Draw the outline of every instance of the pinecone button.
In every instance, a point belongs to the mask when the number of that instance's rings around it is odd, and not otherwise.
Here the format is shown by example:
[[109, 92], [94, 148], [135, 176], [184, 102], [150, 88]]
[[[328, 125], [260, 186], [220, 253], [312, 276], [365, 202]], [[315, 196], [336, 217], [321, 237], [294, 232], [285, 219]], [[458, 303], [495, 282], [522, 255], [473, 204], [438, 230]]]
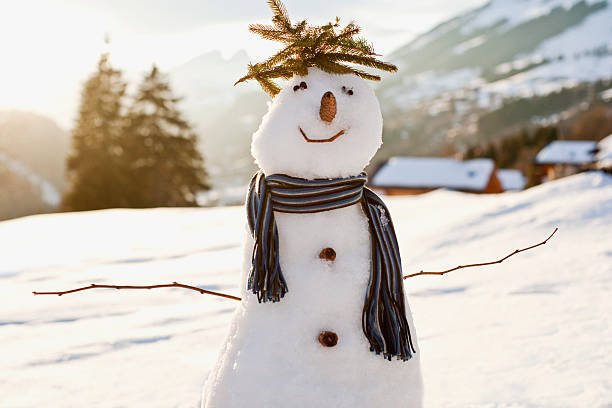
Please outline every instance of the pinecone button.
[[334, 261], [336, 258], [336, 253], [334, 249], [332, 248], [327, 247], [327, 248], [322, 249], [319, 255], [319, 258], [322, 259], [329, 261]]
[[333, 347], [337, 344], [338, 340], [338, 336], [336, 333], [329, 331], [324, 331], [319, 334], [318, 339], [318, 340], [322, 346], [327, 347]]

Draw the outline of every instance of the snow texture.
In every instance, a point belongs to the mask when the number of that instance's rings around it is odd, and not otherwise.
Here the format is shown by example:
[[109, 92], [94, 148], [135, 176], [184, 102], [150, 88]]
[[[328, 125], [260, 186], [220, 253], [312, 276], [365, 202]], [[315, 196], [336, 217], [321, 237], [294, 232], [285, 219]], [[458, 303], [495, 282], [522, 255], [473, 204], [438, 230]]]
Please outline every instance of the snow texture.
[[[499, 65], [496, 69], [496, 73], [506, 73], [513, 69], [521, 70], [531, 64], [545, 63], [514, 75], [490, 83], [481, 78], [480, 70], [475, 67], [446, 71], [428, 71], [404, 78], [403, 85], [384, 91], [386, 96], [391, 97], [397, 106], [405, 109], [417, 107], [421, 102], [451, 92], [460, 92], [464, 88], [476, 93], [479, 106], [494, 110], [500, 98], [526, 98], [545, 95], [575, 86], [581, 82], [591, 82], [612, 77], [612, 56], [604, 51], [612, 48], [612, 5], [608, 5], [589, 15], [581, 22], [542, 42], [535, 50], [517, 55], [510, 60]], [[503, 31], [548, 13], [556, 7], [572, 8], [579, 0], [494, 0], [484, 7], [471, 11], [456, 19], [448, 22], [416, 40], [406, 51], [424, 47], [429, 42], [465, 21], [461, 29], [466, 35], [477, 29], [489, 27], [501, 22], [499, 29]], [[452, 48], [452, 53], [460, 54], [484, 44], [489, 39], [482, 35], [476, 35]], [[401, 52], [394, 57], [401, 61]], [[599, 56], [596, 50], [603, 51]]]
[[495, 168], [494, 162], [490, 159], [476, 159], [465, 161], [461, 161], [450, 158], [400, 157], [393, 157], [386, 162], [373, 177], [371, 184], [376, 187], [427, 188], [444, 188], [475, 191], [481, 191], [485, 189]]
[[526, 180], [524, 176], [520, 170], [512, 169], [500, 169], [497, 171], [497, 175], [502, 185], [503, 191], [519, 190], [523, 190], [526, 184]]
[[[368, 223], [359, 203], [344, 208], [311, 214], [274, 213], [279, 236], [279, 260], [289, 291], [279, 303], [258, 303], [257, 296], [246, 290], [254, 243], [248, 232], [243, 260], [241, 288], [243, 300], [235, 313], [226, 342], [205, 387], [202, 407], [207, 408], [279, 407], [290, 403], [297, 408], [328, 406], [343, 408], [376, 406], [417, 408], [422, 406], [422, 382], [418, 344], [415, 357], [406, 362], [399, 360], [389, 361], [372, 352], [362, 329], [362, 315], [371, 269], [371, 241]], [[279, 173], [308, 179], [354, 176], [360, 174], [381, 143], [382, 121], [377, 99], [365, 81], [353, 75], [333, 75], [311, 68], [307, 76], [293, 78], [274, 100], [253, 140], [252, 153], [265, 174]], [[319, 115], [323, 94], [333, 92], [337, 102], [337, 113], [330, 123], [323, 121]], [[333, 347], [323, 347], [316, 338], [325, 330], [338, 334], [338, 344]], [[344, 130], [344, 135], [328, 143], [310, 143], [301, 134], [300, 129], [311, 139], [327, 139]], [[333, 262], [320, 259], [319, 254], [324, 248], [333, 248], [338, 256]], [[408, 323], [415, 338], [414, 324], [407, 306]], [[306, 88], [298, 86], [306, 82]]]
[[[458, 271], [447, 275], [407, 279], [405, 285], [418, 333], [425, 385], [425, 408], [522, 408], [609, 407], [612, 403], [612, 312], [612, 247], [609, 239], [612, 222], [612, 177], [591, 171], [514, 194], [474, 195], [442, 190], [423, 195], [386, 198], [398, 235], [405, 273], [448, 268], [463, 263], [490, 260], [543, 239], [558, 225], [559, 231], [547, 245], [516, 256], [496, 266]], [[245, 218], [244, 207], [202, 209], [113, 210], [33, 216], [0, 223], [0, 407], [20, 408], [40, 406], [67, 407], [193, 408], [199, 406], [202, 383], [215, 362], [238, 302], [180, 289], [137, 291], [94, 290], [58, 297], [33, 297], [30, 291], [65, 289], [94, 282], [136, 284], [178, 281], [237, 295], [244, 287], [239, 283]], [[350, 370], [360, 373], [365, 388], [378, 382], [356, 364]], [[309, 308], [300, 312], [308, 320]], [[270, 366], [262, 365], [259, 375]], [[330, 239], [342, 236], [338, 231]]]
[[[550, 58], [555, 58], [561, 55], [571, 58], [575, 58], [579, 54], [583, 54], [587, 51], [592, 51], [600, 47], [608, 47], [612, 48], [612, 26], [609, 21], [612, 21], [612, 7], [609, 3], [606, 7], [588, 16], [580, 23], [567, 29], [561, 33], [545, 41], [537, 47], [534, 53]], [[612, 68], [608, 66], [608, 74], [610, 74]]]
[[[569, 9], [574, 5], [583, 0], [491, 0], [475, 17], [461, 28], [462, 33], [467, 34], [479, 29], [490, 27], [496, 24], [501, 24], [500, 31], [506, 31], [521, 24], [539, 17], [547, 15], [555, 8], [560, 7]], [[597, 0], [587, 0], [587, 3], [593, 3]]]
[[[301, 178], [326, 178], [345, 177], [359, 174], [369, 162], [382, 143], [382, 117], [377, 99], [366, 81], [354, 75], [338, 75], [328, 74], [315, 68], [310, 68], [307, 77], [294, 76], [274, 99], [269, 111], [263, 118], [261, 125], [253, 136], [252, 153], [261, 169], [267, 174], [281, 173]], [[334, 94], [337, 104], [337, 113], [332, 122], [328, 123], [320, 119], [319, 112], [323, 94], [328, 91]], [[331, 143], [308, 143], [300, 133], [300, 127], [309, 139], [328, 139], [344, 130], [344, 134]], [[292, 90], [302, 82], [307, 83], [307, 89]], [[349, 95], [348, 90], [354, 91]]]
[[595, 154], [597, 147], [597, 142], [593, 141], [554, 141], [539, 151], [535, 159], [538, 164], [587, 164], [595, 161]]

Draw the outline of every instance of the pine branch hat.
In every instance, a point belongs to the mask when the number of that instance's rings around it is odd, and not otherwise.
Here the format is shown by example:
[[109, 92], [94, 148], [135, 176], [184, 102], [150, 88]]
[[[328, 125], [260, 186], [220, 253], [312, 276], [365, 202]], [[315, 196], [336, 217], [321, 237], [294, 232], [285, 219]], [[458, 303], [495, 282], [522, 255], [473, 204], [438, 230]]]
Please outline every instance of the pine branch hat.
[[388, 72], [397, 72], [397, 66], [378, 60], [371, 43], [361, 37], [355, 37], [360, 32], [360, 28], [352, 21], [340, 30], [339, 18], [322, 26], [314, 26], [308, 25], [306, 19], [295, 24], [291, 23], [287, 10], [280, 0], [268, 0], [267, 2], [273, 12], [272, 25], [253, 24], [249, 25], [249, 30], [265, 39], [281, 42], [286, 46], [264, 62], [248, 65], [248, 74], [239, 79], [234, 85], [253, 79], [257, 81], [265, 92], [273, 97], [280, 92], [280, 87], [272, 80], [278, 78], [288, 79], [296, 75], [307, 75], [309, 67], [315, 67], [332, 74], [354, 74], [365, 79], [379, 81], [381, 77], [369, 73], [355, 67], [357, 65], [373, 68]]

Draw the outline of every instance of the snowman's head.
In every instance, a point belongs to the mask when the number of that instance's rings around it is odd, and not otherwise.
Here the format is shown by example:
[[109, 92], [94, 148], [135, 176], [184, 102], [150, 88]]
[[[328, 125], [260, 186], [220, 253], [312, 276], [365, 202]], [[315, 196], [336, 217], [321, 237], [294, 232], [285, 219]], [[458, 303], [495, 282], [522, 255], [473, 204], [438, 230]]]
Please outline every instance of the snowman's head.
[[359, 174], [369, 162], [382, 143], [382, 117], [378, 101], [373, 91], [363, 79], [353, 74], [340, 75], [327, 73], [315, 68], [309, 68], [307, 76], [294, 76], [274, 99], [259, 128], [253, 136], [252, 153], [257, 163], [266, 175], [278, 173], [309, 179], [346, 177]]

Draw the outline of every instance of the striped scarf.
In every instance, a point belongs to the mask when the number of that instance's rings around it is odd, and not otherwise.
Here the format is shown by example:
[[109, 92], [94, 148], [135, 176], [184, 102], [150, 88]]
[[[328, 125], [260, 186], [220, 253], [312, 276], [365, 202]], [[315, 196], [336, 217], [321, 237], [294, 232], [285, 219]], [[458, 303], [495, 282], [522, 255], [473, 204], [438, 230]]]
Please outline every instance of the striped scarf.
[[371, 272], [362, 315], [362, 325], [363, 331], [370, 344], [370, 350], [391, 360], [393, 356], [407, 362], [415, 352], [406, 316], [400, 255], [394, 228], [388, 211], [382, 200], [365, 186], [367, 178], [364, 172], [358, 176], [345, 178], [308, 180], [280, 174], [265, 176], [261, 170], [251, 179], [247, 200], [247, 218], [254, 242], [251, 268], [247, 288], [257, 295], [259, 302], [279, 302], [288, 290], [279, 262], [279, 241], [277, 228], [274, 218], [274, 211], [288, 213], [312, 213], [333, 210], [359, 203], [369, 222], [372, 246], [371, 260]]

